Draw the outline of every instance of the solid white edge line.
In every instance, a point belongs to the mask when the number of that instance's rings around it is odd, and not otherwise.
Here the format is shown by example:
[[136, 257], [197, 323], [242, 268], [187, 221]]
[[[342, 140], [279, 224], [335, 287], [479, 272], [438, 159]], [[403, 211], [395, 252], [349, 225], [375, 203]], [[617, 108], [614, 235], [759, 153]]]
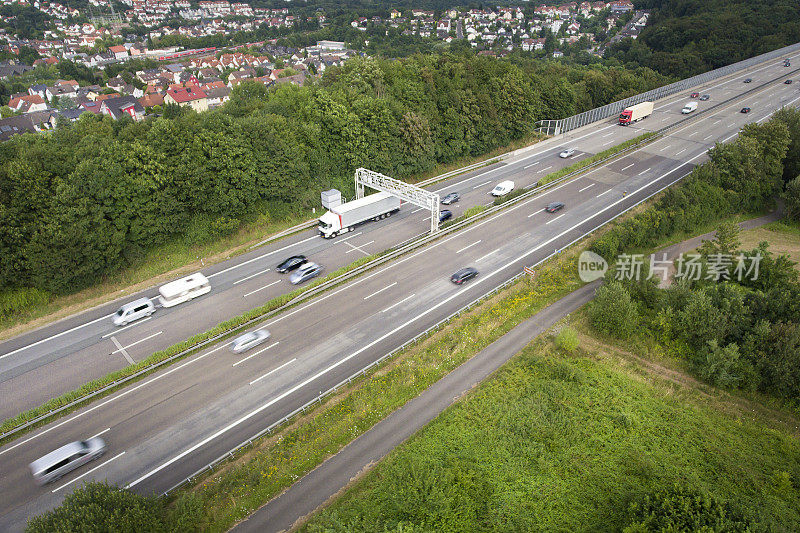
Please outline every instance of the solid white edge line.
[[411, 295], [401, 300], [381, 311], [382, 312], [386, 312], [401, 304], [414, 297], [416, 293], [412, 293]]
[[394, 286], [399, 282], [395, 281], [389, 285], [382, 288], [369, 295], [364, 297], [363, 300], [366, 300]]
[[129, 394], [166, 376], [189, 365], [201, 360], [207, 356], [227, 346], [223, 345], [213, 349], [206, 353], [179, 365], [173, 367], [161, 374], [157, 374], [153, 378], [131, 388], [123, 391], [117, 396], [114, 396], [89, 408], [85, 411], [79, 413], [72, 417], [65, 420], [46, 429], [3, 450], [0, 450], [1, 455], [31, 441], [56, 429], [88, 414], [114, 401], [122, 398]]
[[116, 329], [110, 333], [105, 335], [101, 336], [101, 340], [115, 335], [120, 332], [135, 326], [144, 322], [151, 319], [153, 317], [147, 317], [141, 320], [138, 320], [132, 324]]
[[[622, 202], [626, 198], [621, 198], [544, 242], [485, 276], [477, 278], [474, 282], [460, 290], [455, 292], [449, 297], [434, 305], [370, 343], [325, 368], [247, 414], [234, 421], [145, 474], [128, 484], [125, 488], [130, 489], [143, 481], [198, 449], [231, 429], [257, 415], [271, 406], [336, 368], [423, 317], [431, 313], [460, 295], [463, 291], [474, 288], [509, 267], [514, 265], [554, 241], [595, 217]], [[631, 196], [650, 186], [655, 182], [674, 172], [692, 160], [683, 163], [633, 192]], [[692, 159], [702, 156], [704, 152]]]
[[29, 348], [36, 346], [45, 342], [59, 337], [95, 323], [111, 318], [115, 315], [112, 313], [101, 317], [81, 325], [74, 327], [70, 329], [40, 340], [28, 345], [24, 346], [2, 355], [0, 355], [0, 359], [7, 357]]
[[86, 476], [125, 454], [126, 452], [124, 451], [95, 467], [81, 475], [70, 481], [51, 491], [53, 494], [60, 490], [72, 484]]
[[279, 344], [279, 341], [277, 341], [272, 344], [260, 350], [255, 352], [252, 354], [232, 364], [232, 367], [234, 367], [267, 350]]
[[112, 352], [111, 353], [112, 355], [123, 351], [140, 343], [150, 339], [163, 333], [163, 330], [144, 338], [134, 342], [130, 344]]
[[[293, 358], [293, 359], [268, 372], [260, 377], [250, 382], [249, 385], [253, 385], [253, 384], [274, 373], [280, 370], [286, 366], [296, 361], [297, 359], [298, 358]], [[134, 485], [132, 483], [129, 487]]]

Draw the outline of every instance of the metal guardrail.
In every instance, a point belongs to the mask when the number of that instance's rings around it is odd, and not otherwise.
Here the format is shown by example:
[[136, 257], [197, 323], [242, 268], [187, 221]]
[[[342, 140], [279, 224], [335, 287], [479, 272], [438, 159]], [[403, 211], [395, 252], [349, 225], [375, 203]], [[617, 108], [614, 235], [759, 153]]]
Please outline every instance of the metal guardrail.
[[[325, 398], [337, 392], [341, 386], [351, 384], [353, 380], [357, 379], [408, 347], [433, 334], [454, 318], [470, 310], [483, 301], [491, 297], [512, 284], [525, 275], [521, 272], [468, 303], [438, 322], [346, 378], [300, 407], [296, 409], [226, 452], [178, 483], [174, 485], [161, 494], [165, 496], [185, 485], [191, 483], [193, 479], [207, 471], [213, 471], [214, 467], [252, 445], [254, 441], [270, 433], [276, 428], [288, 422], [298, 415], [317, 404], [321, 404]], [[535, 263], [529, 268], [534, 268], [558, 255], [597, 230], [638, 206], [688, 175], [690, 171], [627, 208], [611, 218], [594, 227], [556, 251]], [[554, 183], [561, 181], [557, 179]]]
[[548, 120], [540, 121], [538, 131], [552, 135], [558, 135], [609, 117], [617, 115], [625, 108], [645, 101], [654, 101], [686, 90], [718, 78], [744, 70], [764, 61], [774, 59], [786, 54], [800, 50], [800, 42], [753, 57], [667, 85], [597, 108], [560, 120]]
[[[786, 76], [782, 74], [745, 92], [727, 99], [653, 132], [653, 136], [630, 146], [605, 158], [601, 159], [567, 174], [558, 179], [540, 186], [500, 204], [489, 208], [467, 219], [457, 222], [434, 234], [422, 233], [403, 242], [388, 250], [386, 254], [332, 279], [311, 288], [285, 304], [258, 317], [252, 319], [232, 329], [205, 340], [187, 349], [124, 378], [115, 381], [106, 386], [29, 421], [0, 435], [0, 441], [12, 435], [41, 422], [59, 413], [76, 406], [191, 353], [274, 316], [298, 304], [319, 293], [329, 289], [384, 263], [450, 233], [459, 230], [477, 220], [488, 216], [581, 174], [658, 139], [663, 133], [699, 116], [705, 114], [742, 96], [759, 90]], [[426, 180], [420, 184], [427, 184], [488, 164], [496, 157]], [[794, 69], [790, 73], [797, 73], [800, 69]]]

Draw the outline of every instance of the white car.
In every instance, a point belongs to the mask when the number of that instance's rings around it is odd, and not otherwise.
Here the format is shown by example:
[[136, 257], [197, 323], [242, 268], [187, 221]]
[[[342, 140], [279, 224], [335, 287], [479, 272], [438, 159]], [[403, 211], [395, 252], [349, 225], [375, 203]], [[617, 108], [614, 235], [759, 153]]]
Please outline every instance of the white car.
[[568, 158], [574, 155], [576, 151], [574, 148], [565, 148], [559, 155], [560, 158]]
[[493, 189], [490, 194], [497, 197], [505, 195], [512, 191], [514, 189], [515, 185], [513, 181], [508, 180], [500, 183]]
[[238, 354], [246, 351], [264, 342], [270, 338], [269, 330], [261, 329], [252, 332], [246, 333], [234, 339], [230, 346], [231, 351]]

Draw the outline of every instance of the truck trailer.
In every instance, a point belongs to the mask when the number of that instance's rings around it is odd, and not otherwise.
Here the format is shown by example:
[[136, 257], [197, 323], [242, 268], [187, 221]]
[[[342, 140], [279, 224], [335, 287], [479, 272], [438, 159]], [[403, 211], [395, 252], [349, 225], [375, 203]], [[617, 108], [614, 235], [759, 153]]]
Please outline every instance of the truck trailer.
[[621, 113], [619, 117], [619, 125], [628, 125], [643, 119], [652, 114], [654, 107], [653, 102], [641, 102], [641, 103], [625, 108]]
[[400, 210], [401, 200], [397, 197], [385, 192], [380, 192], [332, 207], [320, 217], [318, 228], [321, 236], [325, 238], [332, 238], [340, 234], [353, 230], [355, 226], [371, 220], [376, 220], [390, 216]]

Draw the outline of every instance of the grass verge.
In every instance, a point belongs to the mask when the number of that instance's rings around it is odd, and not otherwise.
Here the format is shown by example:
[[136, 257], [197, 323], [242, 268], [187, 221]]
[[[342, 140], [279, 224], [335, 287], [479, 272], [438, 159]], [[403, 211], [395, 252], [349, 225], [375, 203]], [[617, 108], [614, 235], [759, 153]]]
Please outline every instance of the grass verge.
[[[116, 382], [124, 379], [183, 352], [186, 357], [195, 351], [188, 351], [209, 339], [228, 333], [232, 334], [236, 329], [245, 324], [264, 316], [285, 305], [301, 294], [319, 285], [344, 274], [387, 253], [385, 252], [363, 257], [346, 266], [341, 268], [310, 284], [286, 294], [277, 297], [256, 308], [219, 324], [213, 328], [163, 350], [154, 353], [145, 359], [116, 371], [96, 380], [91, 381], [76, 389], [51, 400], [42, 405], [5, 420], [0, 426], [0, 434], [7, 432], [30, 421], [47, 414], [54, 410], [69, 404]], [[71, 409], [58, 414], [63, 415], [84, 405], [77, 404]], [[0, 444], [7, 442], [11, 437], [0, 439]], [[18, 432], [12, 436], [16, 438], [24, 432]], [[117, 389], [113, 388], [104, 392], [108, 394]], [[27, 429], [33, 429], [41, 424], [37, 424]], [[142, 374], [139, 379], [144, 377], [148, 374]], [[40, 421], [45, 424], [49, 419]]]
[[223, 531], [277, 494], [369, 428], [528, 317], [580, 286], [575, 267], [578, 249], [551, 262], [539, 272], [535, 281], [521, 280], [482, 303], [475, 309], [455, 319], [427, 338], [401, 352], [387, 364], [372, 372], [288, 426], [257, 442], [253, 447], [240, 452], [236, 458], [222, 464], [217, 471], [178, 491], [171, 499], [177, 504], [171, 507], [171, 513], [180, 513], [189, 498], [193, 503], [190, 507], [203, 510], [198, 526], [203, 531]]
[[649, 132], [612, 147], [557, 171], [545, 176], [539, 181], [538, 185], [541, 186], [556, 180], [566, 175], [586, 167], [596, 162], [611, 156], [620, 152], [635, 144], [645, 141], [659, 135], [657, 132]]
[[628, 505], [655, 490], [681, 483], [736, 504], [761, 530], [792, 531], [800, 530], [800, 488], [794, 480], [800, 479], [800, 442], [794, 429], [798, 421], [786, 413], [768, 414], [746, 399], [703, 385], [676, 369], [642, 364], [644, 357], [630, 344], [613, 345], [589, 332], [579, 311], [577, 322], [579, 347], [570, 355], [550, 339], [539, 337], [498, 372], [386, 458], [339, 499], [304, 526], [304, 531], [620, 531], [625, 527]]

